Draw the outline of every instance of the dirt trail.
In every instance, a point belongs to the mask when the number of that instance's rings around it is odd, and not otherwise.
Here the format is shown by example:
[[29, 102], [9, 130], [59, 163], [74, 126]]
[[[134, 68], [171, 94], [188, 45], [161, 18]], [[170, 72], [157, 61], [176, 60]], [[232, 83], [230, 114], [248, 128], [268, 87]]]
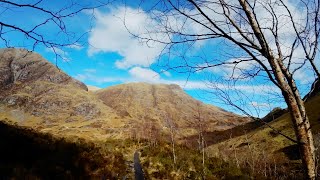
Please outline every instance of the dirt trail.
[[134, 156], [134, 168], [135, 176], [135, 180], [144, 180], [144, 177], [142, 167], [140, 163], [139, 155], [140, 157], [140, 155], [138, 151], [135, 151]]

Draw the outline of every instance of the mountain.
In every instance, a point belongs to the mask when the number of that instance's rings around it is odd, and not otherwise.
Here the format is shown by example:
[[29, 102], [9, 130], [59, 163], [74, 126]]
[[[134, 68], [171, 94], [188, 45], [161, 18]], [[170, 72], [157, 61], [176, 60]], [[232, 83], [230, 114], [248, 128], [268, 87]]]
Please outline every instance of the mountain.
[[318, 94], [319, 94], [320, 90], [320, 82], [319, 78], [316, 78], [312, 85], [310, 90], [309, 93], [304, 96], [303, 100], [306, 101], [307, 101]]
[[42, 131], [49, 131], [55, 134], [72, 135], [76, 136], [79, 134], [90, 137], [99, 136], [103, 134], [103, 130], [98, 129], [97, 127], [89, 128], [96, 123], [102, 122], [105, 126], [112, 126], [117, 127], [118, 120], [114, 121], [117, 116], [112, 109], [105, 105], [94, 95], [89, 92], [87, 86], [81, 82], [74, 79], [63, 72], [36, 53], [21, 49], [11, 49], [1, 49], [0, 54], [0, 118], [4, 119], [6, 118], [15, 122], [20, 125], [33, 127]]
[[32, 127], [41, 131], [48, 132], [62, 136], [79, 136], [89, 139], [103, 139], [107, 137], [113, 137], [117, 138], [128, 137], [151, 138], [166, 136], [172, 128], [179, 137], [197, 134], [199, 130], [199, 124], [202, 124], [202, 130], [208, 131], [219, 130], [224, 130], [247, 122], [250, 120], [216, 107], [202, 103], [194, 99], [188, 95], [177, 85], [134, 83], [119, 85], [100, 90], [88, 91], [88, 87], [81, 82], [74, 79], [63, 72], [36, 53], [21, 49], [0, 49], [0, 119], [8, 119], [15, 122], [19, 125]]
[[[230, 168], [235, 168], [236, 174], [242, 171], [257, 179], [302, 179], [301, 162], [297, 145], [279, 134], [278, 131], [294, 139], [295, 137], [289, 115], [286, 110], [276, 109], [263, 119], [269, 123], [276, 131], [257, 121], [253, 122], [246, 118], [226, 111], [220, 108], [206, 104], [194, 99], [188, 95], [177, 85], [138, 83], [131, 83], [114, 86], [103, 89], [88, 87], [81, 82], [72, 78], [47, 61], [38, 54], [21, 49], [0, 49], [0, 122], [1, 133], [3, 148], [1, 154], [5, 161], [0, 164], [0, 171], [4, 173], [9, 177], [15, 177], [18, 170], [21, 178], [28, 174], [32, 178], [44, 176], [54, 166], [59, 168], [49, 172], [55, 174], [64, 171], [63, 177], [69, 177], [69, 172], [77, 175], [77, 171], [92, 176], [113, 172], [105, 171], [118, 164], [122, 168], [129, 165], [113, 161], [119, 152], [126, 163], [137, 149], [141, 150], [141, 163], [151, 177], [163, 178], [174, 177], [182, 168], [184, 172], [203, 172], [203, 154], [199, 153], [199, 149], [188, 149], [185, 145], [200, 148], [199, 141], [199, 131], [201, 131], [205, 141], [205, 166], [209, 167], [206, 172], [216, 168], [217, 177], [225, 177], [221, 170], [228, 172], [234, 172]], [[320, 125], [319, 121], [320, 113], [320, 99], [318, 83], [315, 83], [312, 95], [308, 97], [305, 104], [314, 135], [318, 158], [320, 153]], [[170, 142], [166, 141], [172, 133], [177, 141], [185, 143], [176, 146], [177, 154], [177, 167], [172, 166], [172, 151]], [[77, 140], [81, 138], [98, 143], [104, 150], [99, 149]], [[212, 160], [214, 156], [228, 160], [227, 164], [222, 161]], [[102, 164], [111, 164], [100, 172]], [[91, 162], [82, 164], [84, 158], [89, 158]], [[88, 167], [92, 169], [86, 172], [81, 170]], [[157, 140], [155, 144], [150, 144], [150, 140]], [[108, 158], [105, 162], [99, 161], [104, 157]], [[183, 177], [194, 177], [186, 173]], [[33, 128], [29, 129], [20, 128], [21, 126]], [[20, 153], [21, 149], [25, 152], [25, 156]], [[123, 168], [115, 170], [122, 173]], [[65, 152], [71, 155], [66, 157]], [[98, 163], [99, 167], [94, 166]]]
[[94, 86], [88, 85], [87, 88], [88, 86], [88, 91], [92, 91], [93, 92], [101, 89], [101, 88]]
[[141, 127], [141, 123], [151, 124], [151, 126], [159, 127], [163, 129], [173, 128], [179, 132], [184, 132], [183, 134], [191, 133], [198, 128], [199, 124], [206, 124], [202, 131], [223, 130], [248, 122], [248, 119], [239, 116], [214, 106], [205, 104], [197, 100], [186, 94], [180, 86], [172, 84], [169, 85], [165, 84], [130, 83], [129, 83], [106, 88], [95, 92], [98, 98], [102, 100], [104, 104], [115, 110], [120, 117], [132, 119], [132, 122], [139, 122], [136, 125]]

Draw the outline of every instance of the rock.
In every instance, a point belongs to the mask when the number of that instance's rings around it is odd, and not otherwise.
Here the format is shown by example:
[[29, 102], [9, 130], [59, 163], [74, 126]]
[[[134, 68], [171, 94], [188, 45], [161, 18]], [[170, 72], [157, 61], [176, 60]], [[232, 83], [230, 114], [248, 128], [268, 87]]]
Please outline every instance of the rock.
[[46, 60], [39, 55], [39, 54], [22, 49], [8, 48], [10, 49], [1, 49], [0, 54], [0, 90], [9, 88], [17, 82], [21, 83], [28, 82], [28, 83], [39, 80], [50, 82], [58, 84], [71, 84], [76, 86], [87, 91], [88, 91], [87, 86], [83, 84], [83, 83], [72, 78], [54, 66]]
[[11, 110], [10, 113], [12, 117], [16, 120], [18, 120], [20, 122], [25, 120], [25, 116], [23, 111], [18, 109], [14, 109], [16, 110]]
[[72, 109], [74, 109], [74, 114], [72, 115], [76, 115], [83, 116], [87, 119], [91, 119], [99, 115], [100, 115], [101, 111], [93, 104], [85, 103], [78, 105]]

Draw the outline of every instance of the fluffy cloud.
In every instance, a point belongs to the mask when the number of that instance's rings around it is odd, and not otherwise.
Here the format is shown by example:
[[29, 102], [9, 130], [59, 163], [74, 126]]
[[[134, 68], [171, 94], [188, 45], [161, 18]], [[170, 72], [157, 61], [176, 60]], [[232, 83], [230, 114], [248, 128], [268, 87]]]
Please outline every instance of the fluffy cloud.
[[129, 70], [129, 74], [131, 75], [131, 78], [126, 81], [129, 82], [144, 82], [153, 83], [172, 84], [176, 84], [185, 89], [191, 90], [192, 89], [207, 89], [210, 87], [208, 86], [207, 86], [205, 82], [201, 81], [196, 81], [176, 80], [169, 80], [161, 78], [160, 74], [148, 68], [135, 67]]
[[[99, 11], [96, 12], [96, 25], [92, 30], [89, 35], [89, 43], [91, 46], [88, 51], [89, 55], [93, 55], [100, 52], [115, 52], [124, 57], [116, 62], [116, 66], [119, 68], [126, 69], [135, 66], [140, 66], [147, 67], [151, 64], [155, 62], [158, 56], [164, 48], [163, 44], [156, 43], [154, 42], [144, 43], [135, 38], [132, 34], [141, 34], [145, 33], [145, 28], [151, 29], [157, 24], [150, 18], [148, 14], [141, 10], [137, 9], [127, 8], [123, 7], [119, 7], [111, 10], [107, 13], [103, 13]], [[131, 34], [127, 31], [130, 30]]]
[[135, 81], [150, 82], [159, 82], [160, 80], [160, 75], [156, 72], [150, 69], [138, 67], [135, 67], [131, 69], [130, 68], [129, 73], [131, 76]]
[[96, 76], [93, 72], [89, 71], [84, 71], [86, 72], [82, 74], [78, 74], [73, 77], [78, 80], [84, 82], [82, 81], [92, 82], [100, 84], [114, 82], [124, 82], [125, 80], [124, 78], [110, 77], [100, 77]]

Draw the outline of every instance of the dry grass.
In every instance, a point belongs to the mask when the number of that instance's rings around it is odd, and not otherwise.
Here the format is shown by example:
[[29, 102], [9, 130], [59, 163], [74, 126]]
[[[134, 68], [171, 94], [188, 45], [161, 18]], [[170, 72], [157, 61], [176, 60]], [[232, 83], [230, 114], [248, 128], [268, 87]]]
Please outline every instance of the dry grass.
[[[282, 173], [283, 178], [297, 178], [301, 177], [301, 173], [300, 167], [301, 163], [297, 146], [291, 141], [275, 132], [271, 129], [265, 126], [263, 126], [241, 136], [233, 138], [233, 137], [225, 141], [212, 145], [207, 148], [208, 153], [214, 156], [220, 156], [227, 160], [234, 160], [243, 165], [252, 168], [256, 167], [256, 173], [262, 175], [271, 176], [266, 171], [270, 165], [273, 172], [273, 176], [280, 178]], [[313, 133], [317, 139], [320, 127], [320, 120], [319, 122], [320, 114], [320, 94], [306, 103], [307, 112], [311, 122]], [[289, 114], [286, 113], [270, 123], [271, 126], [295, 140], [295, 136]], [[278, 173], [273, 169], [278, 165]]]

